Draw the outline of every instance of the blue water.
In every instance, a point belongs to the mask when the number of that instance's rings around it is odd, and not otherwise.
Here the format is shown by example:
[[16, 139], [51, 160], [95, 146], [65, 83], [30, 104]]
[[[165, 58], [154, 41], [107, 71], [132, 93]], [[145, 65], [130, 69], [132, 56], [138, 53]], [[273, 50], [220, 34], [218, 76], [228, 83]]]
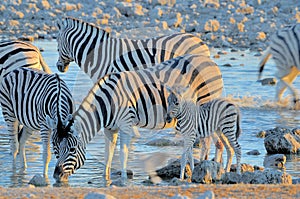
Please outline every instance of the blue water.
[[[300, 115], [300, 111], [293, 111], [286, 107], [278, 107], [273, 101], [275, 94], [275, 87], [271, 86], [261, 86], [261, 83], [256, 82], [258, 65], [260, 57], [254, 56], [256, 52], [244, 51], [230, 52], [230, 50], [224, 50], [228, 53], [214, 60], [220, 67], [223, 76], [225, 88], [224, 93], [224, 97], [229, 98], [236, 102], [241, 107], [242, 121], [242, 127], [243, 131], [239, 141], [242, 147], [242, 163], [247, 163], [253, 165], [263, 166], [264, 157], [266, 156], [266, 151], [264, 147], [264, 139], [255, 137], [258, 132], [280, 126], [284, 126], [288, 128], [294, 128], [299, 126]], [[42, 174], [42, 170], [43, 166], [41, 153], [42, 149], [39, 133], [35, 133], [27, 144], [26, 150], [28, 167], [25, 173], [18, 170], [12, 170], [12, 158], [10, 154], [9, 144], [5, 124], [1, 114], [0, 116], [0, 186], [7, 187], [17, 187], [26, 186], [30, 179], [36, 174]], [[145, 143], [155, 138], [163, 137], [173, 139], [180, 140], [179, 136], [174, 134], [171, 130], [157, 131], [141, 130], [141, 137], [133, 141], [131, 146], [128, 163], [128, 169], [133, 170], [134, 176], [130, 183], [139, 185], [148, 178], [147, 172], [142, 167], [142, 158], [158, 152], [162, 152], [167, 153], [169, 158], [178, 158], [181, 154], [181, 147], [159, 147], [147, 146]], [[103, 173], [104, 153], [104, 142], [103, 135], [101, 133], [87, 146], [87, 160], [84, 166], [69, 178], [68, 186], [77, 187], [100, 187], [104, 185], [102, 177]], [[64, 74], [59, 73], [71, 88], [77, 105], [79, 105], [81, 101], [87, 93], [92, 84], [88, 77], [81, 71], [77, 65], [73, 63], [70, 67], [68, 72]], [[58, 72], [55, 66], [58, 57], [56, 41], [36, 41], [34, 44], [43, 49], [42, 53], [46, 61], [51, 68], [53, 72]], [[300, 155], [291, 155], [287, 157], [286, 170], [294, 178], [300, 178]], [[264, 78], [269, 77], [273, 77], [274, 71], [274, 62], [271, 60], [266, 66], [264, 73]], [[55, 182], [52, 177], [54, 165], [56, 161], [54, 155], [49, 166], [49, 181], [51, 186], [55, 186]], [[118, 156], [118, 148], [114, 158], [113, 167], [119, 170], [120, 166]], [[257, 149], [261, 154], [257, 156], [246, 155], [246, 152]], [[221, 49], [212, 49], [212, 55], [216, 54]], [[294, 83], [299, 89], [299, 80]], [[225, 64], [231, 64], [231, 67], [222, 66]], [[163, 163], [157, 167], [164, 167]], [[290, 97], [288, 92], [286, 97]], [[232, 162], [235, 163], [235, 157]]]

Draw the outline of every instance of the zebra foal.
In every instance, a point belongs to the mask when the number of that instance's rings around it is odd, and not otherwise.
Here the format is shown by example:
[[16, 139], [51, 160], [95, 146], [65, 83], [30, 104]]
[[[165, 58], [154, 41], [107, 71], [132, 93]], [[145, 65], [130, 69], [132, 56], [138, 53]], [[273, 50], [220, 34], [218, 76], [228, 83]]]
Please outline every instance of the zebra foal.
[[17, 68], [21, 67], [25, 67], [34, 68], [39, 70], [43, 70], [47, 73], [51, 73], [51, 71], [49, 67], [44, 60], [41, 54], [41, 53], [37, 47], [29, 43], [17, 40], [8, 40], [6, 41], [0, 41], [0, 82], [5, 75], [10, 72]]
[[[54, 151], [57, 156], [58, 153], [60, 140], [58, 134], [64, 129], [64, 125], [73, 111], [73, 101], [71, 93], [64, 81], [60, 79], [57, 74], [46, 74], [44, 72], [21, 67], [12, 71], [3, 78], [0, 89], [0, 102], [4, 119], [7, 125], [7, 130], [10, 137], [10, 146], [13, 157], [13, 166], [15, 167], [17, 153], [20, 153], [20, 159], [23, 169], [27, 168], [25, 149], [26, 142], [32, 133], [32, 131], [41, 131], [41, 137], [43, 144], [43, 160], [44, 166], [43, 173], [46, 177], [48, 174], [48, 165], [51, 159], [50, 144], [50, 137], [52, 132], [52, 136]], [[22, 129], [18, 133], [18, 126], [23, 125]]]
[[267, 49], [259, 65], [260, 66], [258, 79], [260, 79], [266, 63], [271, 56], [275, 62], [277, 70], [276, 77], [280, 80], [276, 87], [276, 99], [279, 103], [286, 88], [290, 89], [293, 95], [296, 110], [300, 108], [298, 91], [292, 84], [293, 82], [300, 73], [300, 24], [295, 24], [295, 25], [278, 30], [271, 38], [269, 47]]
[[[177, 118], [176, 130], [179, 131], [184, 138], [184, 149], [181, 160], [181, 166], [180, 179], [184, 180], [184, 170], [188, 159], [192, 172], [194, 168], [194, 161], [192, 151], [195, 140], [200, 138], [201, 139], [211, 136], [215, 132], [217, 132], [227, 151], [227, 162], [225, 171], [229, 173], [233, 155], [232, 147], [236, 153], [237, 167], [237, 173], [241, 174], [241, 167], [240, 163], [241, 155], [241, 148], [237, 141], [237, 140], [241, 133], [240, 122], [240, 115], [239, 108], [235, 105], [223, 99], [214, 99], [202, 105], [196, 105], [194, 101], [184, 99], [184, 89], [176, 89], [174, 90], [169, 87], [167, 87], [169, 93], [170, 93], [167, 99], [168, 107], [167, 105], [166, 121], [171, 122], [173, 118]], [[227, 144], [226, 138], [229, 141], [230, 145]], [[224, 134], [225, 138], [221, 135]]]

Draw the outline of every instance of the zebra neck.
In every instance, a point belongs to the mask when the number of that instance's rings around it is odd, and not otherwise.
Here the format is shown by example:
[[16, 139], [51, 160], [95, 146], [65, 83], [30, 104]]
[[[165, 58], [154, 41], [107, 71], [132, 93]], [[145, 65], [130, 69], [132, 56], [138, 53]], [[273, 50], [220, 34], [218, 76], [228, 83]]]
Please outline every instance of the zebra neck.
[[180, 110], [179, 108], [179, 113], [177, 117], [179, 123], [182, 124], [189, 121], [189, 120], [193, 120], [195, 118], [196, 112], [197, 111], [196, 106], [193, 102], [185, 101], [181, 104]]

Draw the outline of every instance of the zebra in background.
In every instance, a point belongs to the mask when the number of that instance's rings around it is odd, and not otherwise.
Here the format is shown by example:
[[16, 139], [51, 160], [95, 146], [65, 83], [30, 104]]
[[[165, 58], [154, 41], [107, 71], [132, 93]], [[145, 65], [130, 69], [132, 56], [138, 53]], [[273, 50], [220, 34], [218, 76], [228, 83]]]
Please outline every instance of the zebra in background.
[[[43, 144], [43, 160], [44, 166], [43, 173], [46, 177], [48, 174], [48, 165], [51, 159], [50, 144], [50, 137], [52, 131], [52, 137], [54, 152], [58, 156], [59, 144], [62, 140], [62, 136], [57, 135], [63, 130], [68, 119], [73, 112], [74, 108], [72, 96], [70, 91], [64, 81], [60, 79], [57, 74], [47, 74], [41, 71], [34, 70], [21, 67], [14, 70], [4, 77], [0, 89], [0, 100], [3, 116], [6, 123], [8, 132], [10, 137], [10, 145], [13, 158], [13, 166], [15, 167], [17, 153], [19, 153], [22, 166], [25, 170], [27, 167], [25, 152], [25, 145], [28, 138], [29, 138], [33, 131], [41, 131], [41, 137]], [[22, 129], [18, 132], [18, 126], [23, 125]]]
[[111, 37], [109, 33], [89, 23], [73, 18], [67, 17], [57, 23], [59, 31], [57, 37], [59, 56], [57, 63], [58, 70], [65, 73], [68, 69], [70, 62], [75, 61], [78, 66], [91, 78], [94, 83], [107, 74], [114, 72], [119, 72], [123, 71], [136, 70], [146, 68], [176, 57], [187, 54], [197, 54], [210, 57], [210, 51], [206, 44], [199, 38], [191, 34], [185, 33], [178, 33], [160, 37], [141, 40], [133, 40], [122, 38], [117, 38]]
[[34, 68], [39, 70], [43, 70], [47, 73], [51, 74], [51, 71], [49, 67], [44, 60], [41, 54], [41, 53], [37, 47], [29, 43], [17, 40], [11, 40], [7, 41], [0, 41], [0, 83], [2, 79], [7, 73], [8, 73], [13, 70], [20, 67], [25, 67]]
[[297, 102], [299, 102], [299, 98], [297, 89], [292, 85], [293, 82], [300, 73], [300, 23], [292, 26], [279, 30], [271, 37], [270, 44], [265, 53], [259, 65], [260, 66], [258, 79], [260, 79], [265, 65], [269, 58], [272, 56], [275, 62], [277, 70], [276, 76], [280, 79], [276, 88], [276, 100], [280, 103], [283, 93], [288, 87], [292, 92], [294, 98], [294, 102], [296, 106], [295, 108], [299, 109]]
[[[79, 137], [83, 148], [91, 141], [98, 131], [103, 129], [105, 137], [105, 169], [104, 176], [108, 183], [110, 182], [110, 169], [118, 135], [118, 131], [120, 131], [120, 157], [122, 169], [121, 181], [126, 182], [127, 176], [126, 170], [129, 144], [133, 131], [133, 126], [149, 129], [158, 129], [171, 128], [175, 127], [175, 120], [168, 124], [164, 117], [167, 106], [166, 102], [167, 98], [167, 92], [162, 82], [170, 86], [175, 85], [185, 86], [190, 85], [189, 90], [190, 95], [199, 102], [204, 103], [221, 95], [223, 84], [221, 73], [217, 65], [208, 58], [198, 55], [185, 55], [167, 61], [160, 64], [155, 67], [133, 71], [129, 71], [109, 74], [102, 78], [96, 83], [82, 102], [78, 109], [73, 114], [73, 118], [69, 123], [67, 128]], [[69, 145], [61, 146], [59, 156], [54, 173], [54, 178], [58, 180], [68, 178], [74, 171], [82, 166], [80, 159], [82, 150], [75, 147], [70, 140]]]
[[[167, 106], [166, 121], [171, 122], [173, 118], [177, 119], [176, 129], [184, 136], [184, 149], [181, 160], [181, 166], [180, 179], [183, 180], [185, 167], [188, 159], [192, 172], [194, 168], [194, 161], [192, 151], [196, 138], [202, 138], [211, 136], [214, 132], [218, 133], [227, 151], [227, 162], [225, 170], [226, 172], [230, 172], [231, 163], [232, 163], [233, 154], [232, 147], [236, 153], [237, 167], [237, 173], [241, 174], [241, 166], [240, 162], [241, 156], [241, 148], [237, 141], [237, 140], [241, 133], [240, 122], [240, 115], [239, 108], [235, 105], [223, 99], [214, 99], [211, 101], [201, 105], [197, 105], [191, 100], [184, 99], [185, 89], [172, 89], [168, 87], [166, 88], [170, 94], [167, 99]], [[226, 142], [229, 141], [230, 145]]]

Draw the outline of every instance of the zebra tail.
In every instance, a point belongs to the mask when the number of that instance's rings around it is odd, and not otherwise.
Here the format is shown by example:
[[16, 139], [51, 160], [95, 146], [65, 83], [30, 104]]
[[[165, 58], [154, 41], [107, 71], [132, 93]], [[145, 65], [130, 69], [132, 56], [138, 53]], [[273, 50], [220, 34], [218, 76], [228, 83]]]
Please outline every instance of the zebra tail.
[[49, 74], [52, 74], [52, 72], [50, 68], [45, 61], [42, 56], [40, 52], [39, 55], [40, 63], [43, 69], [43, 71]]
[[261, 78], [262, 73], [265, 65], [267, 61], [268, 61], [271, 56], [270, 49], [270, 47], [268, 47], [262, 58], [262, 59], [259, 64], [260, 67], [259, 70], [258, 80], [262, 79]]
[[238, 136], [240, 136], [242, 132], [241, 125], [240, 110], [238, 109], [237, 119], [236, 122], [236, 127], [237, 125], [236, 130], [236, 139], [240, 137]]

